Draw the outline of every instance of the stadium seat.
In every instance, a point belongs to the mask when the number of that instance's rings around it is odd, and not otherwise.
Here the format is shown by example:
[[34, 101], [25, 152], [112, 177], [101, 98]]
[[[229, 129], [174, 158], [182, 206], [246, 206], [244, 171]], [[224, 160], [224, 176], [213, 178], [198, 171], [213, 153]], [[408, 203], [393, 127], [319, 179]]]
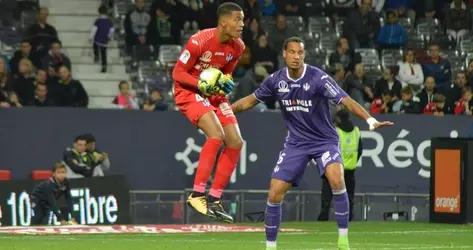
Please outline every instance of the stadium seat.
[[459, 49], [461, 52], [461, 53], [465, 55], [472, 52], [473, 50], [473, 39], [465, 39], [461, 41], [459, 45]]
[[322, 35], [319, 41], [319, 49], [325, 51], [332, 51], [336, 49], [336, 44], [339, 37], [337, 34], [331, 33], [326, 34]]
[[399, 21], [400, 24], [405, 28], [407, 32], [409, 32], [413, 30], [413, 26], [412, 21], [410, 18], [400, 18]]
[[304, 19], [300, 16], [287, 16], [286, 18], [287, 22], [287, 26], [292, 29], [294, 27], [296, 27], [298, 32], [301, 32], [306, 30], [305, 27]]
[[158, 60], [162, 66], [170, 67], [174, 66], [180, 54], [182, 49], [181, 45], [161, 45], [159, 48]]
[[0, 170], [0, 181], [8, 181], [12, 179], [12, 175], [10, 170]]
[[366, 66], [372, 67], [374, 66], [378, 66], [380, 63], [378, 53], [376, 49], [363, 48], [359, 48], [354, 50], [361, 55], [362, 59], [362, 63]]
[[332, 30], [332, 25], [329, 17], [309, 17], [308, 22], [308, 30], [310, 34], [319, 34], [324, 32], [328, 32]]
[[50, 170], [33, 170], [32, 173], [32, 180], [45, 180], [51, 177], [52, 175], [52, 171]]
[[383, 68], [384, 68], [397, 65], [399, 61], [402, 61], [402, 54], [403, 54], [402, 50], [390, 49], [386, 49], [381, 52], [381, 64]]

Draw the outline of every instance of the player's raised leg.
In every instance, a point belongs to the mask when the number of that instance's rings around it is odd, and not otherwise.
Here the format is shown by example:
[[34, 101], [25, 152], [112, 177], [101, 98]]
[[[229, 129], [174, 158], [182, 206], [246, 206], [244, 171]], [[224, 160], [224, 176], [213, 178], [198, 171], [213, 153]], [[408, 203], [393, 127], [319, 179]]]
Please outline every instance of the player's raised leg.
[[338, 245], [339, 250], [349, 250], [348, 233], [349, 211], [349, 202], [345, 184], [344, 179], [344, 173], [343, 166], [339, 162], [334, 162], [329, 164], [325, 169], [325, 175], [329, 182], [332, 189], [334, 206], [335, 208], [335, 216], [337, 223], [339, 232]]
[[216, 217], [208, 208], [205, 194], [207, 182], [211, 174], [216, 158], [218, 152], [223, 143], [224, 137], [224, 131], [214, 111], [208, 111], [198, 119], [197, 125], [205, 134], [207, 137], [206, 141], [203, 146], [199, 157], [199, 161], [194, 180], [193, 193], [188, 197], [187, 204], [200, 213], [212, 217]]
[[221, 198], [223, 191], [228, 184], [232, 174], [235, 169], [240, 157], [240, 153], [243, 142], [240, 131], [232, 112], [231, 117], [233, 122], [226, 124], [225, 120], [220, 119], [224, 125], [223, 127], [225, 136], [224, 141], [225, 147], [219, 157], [213, 183], [209, 193], [209, 208], [217, 217], [219, 219], [229, 223], [233, 222], [232, 216], [225, 211], [221, 202]]
[[265, 214], [265, 222], [266, 244], [266, 249], [276, 249], [276, 241], [278, 232], [282, 217], [282, 202], [287, 191], [291, 188], [292, 184], [278, 179], [271, 179], [271, 180], [266, 209]]

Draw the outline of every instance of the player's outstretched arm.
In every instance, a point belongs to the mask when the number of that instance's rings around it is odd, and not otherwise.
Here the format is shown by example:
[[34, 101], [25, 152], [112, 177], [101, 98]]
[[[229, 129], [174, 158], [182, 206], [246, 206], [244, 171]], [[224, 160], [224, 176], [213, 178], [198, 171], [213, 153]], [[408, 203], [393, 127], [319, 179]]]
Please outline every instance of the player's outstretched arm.
[[351, 98], [351, 97], [348, 96], [343, 98], [341, 102], [348, 110], [367, 122], [370, 130], [373, 130], [377, 128], [394, 125], [394, 123], [390, 121], [383, 121], [379, 122], [373, 117], [358, 103]]
[[251, 94], [247, 96], [241, 99], [240, 99], [231, 105], [233, 112], [236, 113], [248, 110], [255, 106], [258, 102], [255, 95], [253, 94]]

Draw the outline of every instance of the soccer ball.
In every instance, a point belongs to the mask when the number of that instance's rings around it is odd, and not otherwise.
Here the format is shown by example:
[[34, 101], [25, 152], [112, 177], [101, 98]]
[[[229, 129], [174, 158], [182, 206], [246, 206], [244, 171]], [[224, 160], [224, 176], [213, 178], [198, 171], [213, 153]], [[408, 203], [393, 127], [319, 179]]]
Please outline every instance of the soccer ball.
[[223, 74], [219, 69], [213, 68], [207, 68], [200, 73], [199, 80], [211, 85], [216, 85]]

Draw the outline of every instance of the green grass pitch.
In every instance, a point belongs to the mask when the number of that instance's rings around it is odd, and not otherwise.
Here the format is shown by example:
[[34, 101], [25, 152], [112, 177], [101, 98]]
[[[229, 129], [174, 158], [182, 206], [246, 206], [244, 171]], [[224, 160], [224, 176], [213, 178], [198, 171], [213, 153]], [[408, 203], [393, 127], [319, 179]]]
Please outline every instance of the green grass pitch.
[[[176, 250], [194, 249], [199, 250], [252, 250], [265, 249], [264, 233], [223, 233], [143, 234], [59, 235], [12, 235], [0, 234], [0, 250], [124, 250], [159, 250], [163, 249]], [[377, 250], [386, 249], [473, 249], [473, 225], [459, 225], [401, 222], [353, 222], [350, 226], [350, 239], [351, 249], [373, 249]], [[303, 232], [294, 232], [280, 233], [278, 240], [278, 250], [336, 249], [337, 230], [335, 222], [284, 223], [282, 228], [290, 228], [303, 229]], [[246, 224], [253, 226], [257, 224]]]

